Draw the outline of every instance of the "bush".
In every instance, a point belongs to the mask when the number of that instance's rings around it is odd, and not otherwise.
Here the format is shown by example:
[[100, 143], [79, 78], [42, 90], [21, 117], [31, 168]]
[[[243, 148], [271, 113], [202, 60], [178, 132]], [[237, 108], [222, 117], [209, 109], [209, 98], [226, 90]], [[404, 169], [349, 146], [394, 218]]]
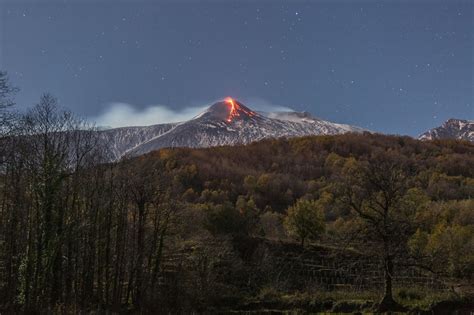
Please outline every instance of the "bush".
[[398, 297], [402, 300], [421, 300], [425, 298], [426, 296], [420, 292], [421, 291], [413, 288], [403, 288], [398, 291]]
[[258, 299], [261, 301], [270, 302], [275, 302], [280, 300], [281, 299], [281, 295], [279, 291], [272, 287], [265, 287], [261, 289], [258, 295]]

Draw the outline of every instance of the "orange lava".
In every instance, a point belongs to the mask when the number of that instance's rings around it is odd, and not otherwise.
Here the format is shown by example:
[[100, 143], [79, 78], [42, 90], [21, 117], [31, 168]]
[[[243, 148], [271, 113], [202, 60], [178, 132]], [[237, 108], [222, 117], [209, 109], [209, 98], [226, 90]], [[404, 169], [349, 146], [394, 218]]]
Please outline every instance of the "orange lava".
[[240, 111], [247, 115], [251, 117], [256, 115], [255, 114], [255, 113], [251, 111], [248, 111], [242, 108], [237, 104], [235, 102], [232, 98], [229, 97], [224, 100], [231, 106], [227, 120], [228, 122], [232, 122], [233, 118], [240, 116], [239, 110]]
[[231, 122], [233, 117], [238, 116], [238, 112], [236, 111], [236, 107], [233, 99], [229, 97], [224, 100], [231, 105], [231, 110], [230, 108], [229, 114], [226, 121]]

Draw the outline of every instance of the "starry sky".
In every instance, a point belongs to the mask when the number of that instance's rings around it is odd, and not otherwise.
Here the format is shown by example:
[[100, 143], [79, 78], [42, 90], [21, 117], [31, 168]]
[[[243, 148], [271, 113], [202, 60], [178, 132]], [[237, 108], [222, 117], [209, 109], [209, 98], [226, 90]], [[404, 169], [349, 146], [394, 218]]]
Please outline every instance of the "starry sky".
[[49, 92], [58, 97], [62, 105], [82, 116], [95, 120], [121, 104], [137, 115], [130, 115], [130, 124], [140, 124], [132, 119], [146, 115], [151, 122], [193, 114], [200, 107], [227, 96], [232, 96], [252, 108], [288, 107], [298, 111], [306, 110], [319, 117], [332, 121], [356, 125], [380, 132], [415, 136], [451, 117], [474, 120], [474, 1], [437, 0], [393, 1], [277, 1], [128, 1], [90, 0], [48, 1], [0, 0], [0, 69], [8, 71], [11, 81], [21, 89], [16, 98], [20, 110], [36, 103], [42, 93]]

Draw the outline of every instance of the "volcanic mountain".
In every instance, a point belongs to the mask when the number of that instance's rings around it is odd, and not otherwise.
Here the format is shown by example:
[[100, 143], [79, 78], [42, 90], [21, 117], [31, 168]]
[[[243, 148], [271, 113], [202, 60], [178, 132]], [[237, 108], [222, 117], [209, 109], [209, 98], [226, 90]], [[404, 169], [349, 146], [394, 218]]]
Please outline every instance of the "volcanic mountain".
[[351, 132], [363, 132], [364, 129], [343, 124], [328, 122], [312, 116], [306, 112], [280, 112], [264, 113], [254, 111], [234, 99], [228, 98], [214, 104], [201, 113], [190, 120], [178, 123], [162, 124], [143, 127], [125, 127], [100, 131], [105, 143], [111, 148], [112, 159], [116, 160], [122, 157], [139, 155], [162, 148], [171, 147], [207, 147], [227, 145], [245, 144], [268, 138], [293, 137], [326, 134], [330, 135]]
[[442, 125], [426, 132], [419, 136], [420, 141], [421, 140], [446, 139], [450, 139], [465, 140], [469, 141], [474, 142], [474, 121], [465, 120], [457, 119], [449, 119]]

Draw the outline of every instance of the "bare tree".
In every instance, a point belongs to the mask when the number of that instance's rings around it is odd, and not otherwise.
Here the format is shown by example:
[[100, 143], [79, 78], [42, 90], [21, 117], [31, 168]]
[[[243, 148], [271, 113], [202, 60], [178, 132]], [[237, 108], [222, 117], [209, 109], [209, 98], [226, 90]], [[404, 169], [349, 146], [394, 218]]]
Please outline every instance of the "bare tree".
[[18, 90], [17, 88], [13, 87], [10, 83], [6, 72], [0, 71], [0, 167], [5, 162], [6, 156], [8, 152], [11, 148], [9, 146], [11, 143], [10, 139], [4, 137], [9, 134], [14, 128], [15, 115], [14, 115], [8, 110], [15, 104], [13, 98], [13, 97]]
[[407, 241], [414, 231], [412, 218], [415, 209], [408, 209], [404, 207], [403, 200], [408, 190], [408, 168], [401, 156], [383, 152], [378, 152], [370, 157], [368, 161], [360, 162], [351, 161], [344, 169], [343, 199], [351, 209], [358, 220], [353, 222], [359, 222], [357, 233], [352, 235], [353, 245], [381, 261], [384, 273], [384, 292], [383, 297], [379, 304], [379, 311], [394, 310], [402, 308], [393, 298], [394, 263], [400, 260], [407, 250]]
[[96, 141], [87, 124], [73, 116], [70, 112], [58, 110], [57, 100], [48, 93], [41, 97], [40, 103], [28, 112], [21, 120], [22, 135], [16, 145], [19, 150], [25, 164], [30, 181], [33, 208], [32, 219], [35, 223], [29, 232], [34, 240], [34, 249], [30, 248], [31, 254], [26, 261], [27, 269], [32, 271], [33, 277], [25, 278], [25, 290], [32, 291], [36, 301], [26, 301], [36, 304], [61, 302], [62, 293], [61, 286], [63, 274], [63, 251], [65, 247], [65, 231], [70, 203], [69, 195], [64, 194], [64, 187], [92, 157]]
[[4, 123], [3, 119], [6, 118], [6, 110], [10, 107], [14, 105], [13, 97], [14, 95], [18, 90], [18, 88], [12, 86], [10, 83], [6, 72], [2, 71], [0, 71], [0, 118], [3, 120], [0, 120], [1, 123]]
[[[127, 295], [131, 294], [135, 306], [140, 308], [147, 287], [156, 280], [156, 272], [158, 272], [161, 252], [163, 249], [163, 240], [166, 234], [166, 228], [169, 218], [168, 207], [164, 206], [163, 201], [165, 189], [165, 182], [162, 173], [162, 166], [159, 161], [140, 159], [123, 161], [121, 167], [121, 172], [122, 180], [126, 181], [126, 190], [131, 206], [131, 211], [133, 238], [132, 253], [135, 258], [130, 267]], [[148, 224], [151, 219], [152, 225]], [[150, 271], [152, 274], [145, 274]]]

